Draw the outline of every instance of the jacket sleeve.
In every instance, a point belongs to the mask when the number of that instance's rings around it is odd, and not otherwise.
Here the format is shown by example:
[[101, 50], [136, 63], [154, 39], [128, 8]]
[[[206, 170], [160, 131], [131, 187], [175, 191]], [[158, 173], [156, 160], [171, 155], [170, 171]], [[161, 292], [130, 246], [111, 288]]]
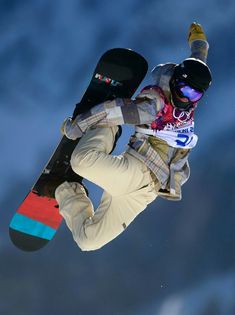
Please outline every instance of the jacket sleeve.
[[198, 22], [194, 22], [190, 25], [188, 33], [188, 42], [191, 49], [191, 57], [197, 58], [206, 63], [207, 59], [208, 52], [209, 46], [206, 34], [201, 24], [197, 23]]
[[86, 113], [81, 115], [79, 115], [75, 118], [75, 122], [84, 133], [87, 128], [95, 125], [100, 126], [110, 126], [127, 124], [130, 125], [135, 125], [148, 124], [152, 122], [155, 118], [157, 112], [161, 109], [162, 105], [162, 101], [160, 95], [153, 92], [155, 91], [150, 91], [147, 95], [146, 93], [140, 93], [134, 100], [130, 99], [126, 99], [118, 98], [111, 101], [107, 101], [96, 106]]
[[194, 40], [191, 44], [190, 46], [191, 50], [191, 56], [189, 57], [196, 58], [197, 58], [206, 63], [207, 59], [208, 52], [209, 48], [209, 43], [205, 40]]

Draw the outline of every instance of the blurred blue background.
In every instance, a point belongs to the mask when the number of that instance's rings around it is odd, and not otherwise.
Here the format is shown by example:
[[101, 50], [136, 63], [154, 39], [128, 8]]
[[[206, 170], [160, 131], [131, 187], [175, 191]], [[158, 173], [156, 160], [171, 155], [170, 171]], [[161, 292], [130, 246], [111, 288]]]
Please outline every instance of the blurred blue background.
[[[235, 115], [234, 97], [235, 93], [234, 65], [235, 44], [234, 37], [235, 15], [235, 3], [229, 0], [188, 1], [126, 0], [115, 1], [101, 0], [50, 0], [0, 0], [0, 81], [1, 157], [0, 197], [0, 314], [9, 315], [53, 314], [88, 315], [235, 315], [235, 216], [234, 177], [235, 129], [234, 125]], [[74, 104], [78, 102], [87, 86], [98, 58], [106, 50], [115, 47], [127, 47], [143, 54], [148, 61], [150, 70], [158, 63], [179, 62], [190, 55], [187, 39], [188, 28], [193, 20], [202, 23], [210, 44], [208, 63], [213, 73], [213, 84], [201, 102], [196, 115], [196, 133], [200, 136], [198, 145], [191, 155], [191, 178], [183, 189], [183, 201], [171, 202], [158, 199], [144, 211], [122, 235], [100, 250], [93, 252], [81, 252], [74, 242], [64, 223], [55, 239], [44, 249], [35, 253], [24, 253], [14, 248], [8, 237], [8, 224], [16, 209], [32, 185], [51, 154], [60, 137], [59, 128], [63, 119], [72, 113]], [[126, 126], [115, 153], [122, 153], [132, 129]], [[88, 183], [94, 204], [98, 204], [101, 190]], [[142, 85], [151, 83], [150, 71]]]

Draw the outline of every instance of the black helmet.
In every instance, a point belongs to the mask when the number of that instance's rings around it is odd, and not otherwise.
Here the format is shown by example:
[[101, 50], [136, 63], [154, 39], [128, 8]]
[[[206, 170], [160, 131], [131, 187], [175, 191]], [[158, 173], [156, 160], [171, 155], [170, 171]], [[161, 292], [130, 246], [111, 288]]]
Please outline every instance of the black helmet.
[[193, 58], [187, 58], [181, 63], [175, 66], [174, 72], [170, 82], [170, 87], [174, 104], [175, 106], [183, 109], [188, 108], [192, 105], [192, 101], [182, 102], [176, 95], [176, 84], [179, 82], [183, 82], [188, 85], [192, 88], [203, 93], [207, 90], [211, 83], [212, 78], [210, 70], [208, 66], [204, 62], [199, 59]]
[[187, 83], [194, 88], [200, 90], [204, 92], [207, 90], [211, 83], [212, 79], [211, 73], [209, 67], [203, 62], [199, 59], [193, 58], [188, 58], [183, 61], [183, 62], [176, 66], [174, 71], [173, 78], [178, 80], [182, 80]]

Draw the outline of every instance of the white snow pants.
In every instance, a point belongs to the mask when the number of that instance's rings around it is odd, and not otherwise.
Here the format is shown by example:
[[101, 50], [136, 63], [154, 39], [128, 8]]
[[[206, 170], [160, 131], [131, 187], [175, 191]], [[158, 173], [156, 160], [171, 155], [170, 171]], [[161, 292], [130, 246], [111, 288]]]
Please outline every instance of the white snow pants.
[[137, 215], [145, 209], [147, 205], [153, 201], [157, 196], [157, 188], [151, 177], [150, 172], [146, 165], [134, 157], [127, 153], [119, 156], [115, 156], [108, 154], [112, 149], [117, 129], [116, 125], [115, 127], [100, 128], [91, 129], [82, 137], [74, 151], [71, 158], [71, 164], [72, 168], [76, 173], [94, 183], [104, 189], [99, 207], [94, 211], [91, 200], [88, 198], [82, 185], [75, 183], [71, 183], [65, 182], [57, 188], [55, 194], [61, 214], [64, 218], [68, 227], [71, 231], [75, 241], [82, 250], [95, 250], [100, 248], [124, 231]]

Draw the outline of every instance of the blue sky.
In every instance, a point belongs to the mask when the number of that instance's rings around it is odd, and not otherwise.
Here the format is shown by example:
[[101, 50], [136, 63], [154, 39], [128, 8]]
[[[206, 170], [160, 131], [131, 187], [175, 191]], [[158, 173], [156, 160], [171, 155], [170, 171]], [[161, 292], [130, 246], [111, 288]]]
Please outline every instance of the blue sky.
[[[101, 0], [33, 0], [11, 1], [5, 0], [0, 2], [0, 108], [1, 126], [0, 211], [1, 221], [0, 250], [6, 262], [1, 268], [6, 271], [6, 277], [1, 276], [1, 283], [5, 283], [10, 293], [0, 288], [7, 298], [1, 303], [0, 310], [5, 314], [13, 314], [14, 305], [9, 308], [12, 292], [19, 308], [23, 314], [53, 313], [53, 307], [43, 290], [55, 283], [54, 290], [60, 293], [58, 283], [62, 285], [68, 295], [71, 289], [74, 294], [59, 304], [62, 315], [68, 307], [71, 315], [75, 314], [78, 306], [72, 299], [82, 302], [77, 294], [78, 285], [85, 302], [86, 294], [95, 291], [92, 296], [105, 297], [110, 292], [118, 292], [117, 298], [113, 295], [110, 303], [116, 302], [116, 306], [124, 304], [125, 294], [132, 292], [135, 277], [141, 282], [156, 283], [156, 288], [160, 287], [158, 280], [160, 275], [156, 274], [154, 279], [143, 272], [150, 270], [157, 273], [158, 262], [165, 258], [161, 256], [162, 244], [167, 247], [168, 237], [164, 233], [168, 226], [160, 222], [174, 222], [170, 215], [162, 210], [165, 203], [157, 201], [159, 222], [156, 219], [156, 228], [151, 226], [151, 209], [139, 219], [122, 238], [116, 240], [101, 252], [84, 255], [76, 248], [72, 241], [65, 244], [67, 230], [63, 229], [49, 249], [30, 257], [19, 253], [10, 245], [8, 237], [8, 223], [18, 205], [34, 182], [52, 152], [60, 137], [60, 126], [65, 117], [72, 113], [74, 104], [80, 99], [90, 79], [91, 74], [99, 56], [108, 49], [115, 47], [128, 47], [142, 54], [148, 61], [150, 71], [156, 64], [172, 61], [176, 63], [189, 56], [190, 52], [187, 41], [187, 33], [191, 22], [196, 21], [202, 24], [206, 32], [210, 46], [208, 62], [213, 74], [213, 83], [207, 94], [201, 101], [196, 114], [196, 132], [199, 136], [199, 142], [191, 157], [192, 178], [186, 185], [185, 203], [171, 204], [172, 217], [179, 216], [182, 220], [180, 227], [176, 234], [176, 246], [170, 250], [175, 253], [186, 240], [177, 239], [177, 235], [190, 235], [191, 229], [197, 236], [197, 230], [190, 226], [195, 216], [187, 209], [182, 213], [185, 204], [198, 202], [198, 217], [205, 216], [205, 229], [207, 229], [207, 211], [213, 212], [210, 206], [219, 196], [208, 195], [209, 188], [215, 184], [224, 188], [216, 173], [223, 167], [232, 171], [234, 167], [233, 157], [235, 108], [233, 102], [235, 96], [234, 81], [235, 66], [233, 59], [235, 52], [234, 32], [235, 20], [235, 3], [229, 0], [188, 1], [126, 0], [115, 1]], [[179, 256], [178, 265], [171, 266], [170, 256], [161, 275], [175, 279], [181, 277], [177, 267], [184, 265]], [[126, 126], [115, 153], [122, 152], [132, 130]], [[198, 178], [198, 171], [207, 165], [211, 161], [213, 177]], [[25, 290], [32, 299], [32, 305], [25, 306], [25, 299], [16, 283], [25, 283]], [[126, 315], [136, 314], [136, 307], [127, 300], [121, 314]], [[114, 291], [111, 290], [110, 279], [104, 279], [103, 265], [116, 284]], [[92, 186], [91, 195], [96, 205], [99, 199], [100, 190]], [[226, 154], [227, 166], [222, 166], [224, 152], [220, 152], [220, 145], [228, 143]], [[146, 296], [142, 296], [142, 309], [144, 309], [152, 290], [148, 291], [146, 286]], [[39, 262], [44, 269], [52, 271], [47, 278], [38, 271]], [[121, 274], [117, 276], [112, 268], [119, 268], [119, 262], [111, 260], [118, 257], [121, 261]], [[167, 290], [167, 286], [160, 290], [164, 296], [173, 291], [175, 283]], [[221, 193], [220, 202], [234, 204], [234, 197], [226, 201]], [[111, 314], [106, 300], [102, 315]], [[151, 82], [151, 75], [149, 70], [142, 86]], [[36, 313], [34, 295], [37, 291], [37, 298], [40, 303]], [[210, 252], [217, 246], [214, 242], [212, 247], [206, 248], [204, 253]], [[54, 257], [49, 255], [50, 248], [56, 253]], [[137, 243], [146, 244], [140, 251]], [[201, 193], [195, 200], [194, 190]], [[232, 251], [226, 257], [232, 262]], [[219, 151], [211, 151], [212, 143]], [[202, 246], [199, 239], [195, 251]], [[137, 261], [145, 267], [140, 270], [134, 268], [140, 268]], [[135, 293], [143, 289], [140, 284]], [[59, 263], [63, 252], [63, 264]], [[52, 269], [58, 264], [59, 271]], [[126, 243], [129, 249], [122, 250]], [[231, 231], [230, 240], [235, 239]], [[201, 242], [206, 244], [207, 239], [202, 239]], [[97, 305], [102, 306], [101, 302], [97, 300]], [[226, 237], [220, 241], [226, 243]], [[106, 290], [100, 288], [106, 284]], [[216, 260], [210, 259], [212, 265]], [[95, 288], [93, 277], [97, 282]], [[203, 228], [196, 226], [201, 232]], [[127, 265], [127, 273], [123, 273]], [[27, 271], [21, 266], [27, 266]], [[93, 271], [88, 270], [91, 265]]]

